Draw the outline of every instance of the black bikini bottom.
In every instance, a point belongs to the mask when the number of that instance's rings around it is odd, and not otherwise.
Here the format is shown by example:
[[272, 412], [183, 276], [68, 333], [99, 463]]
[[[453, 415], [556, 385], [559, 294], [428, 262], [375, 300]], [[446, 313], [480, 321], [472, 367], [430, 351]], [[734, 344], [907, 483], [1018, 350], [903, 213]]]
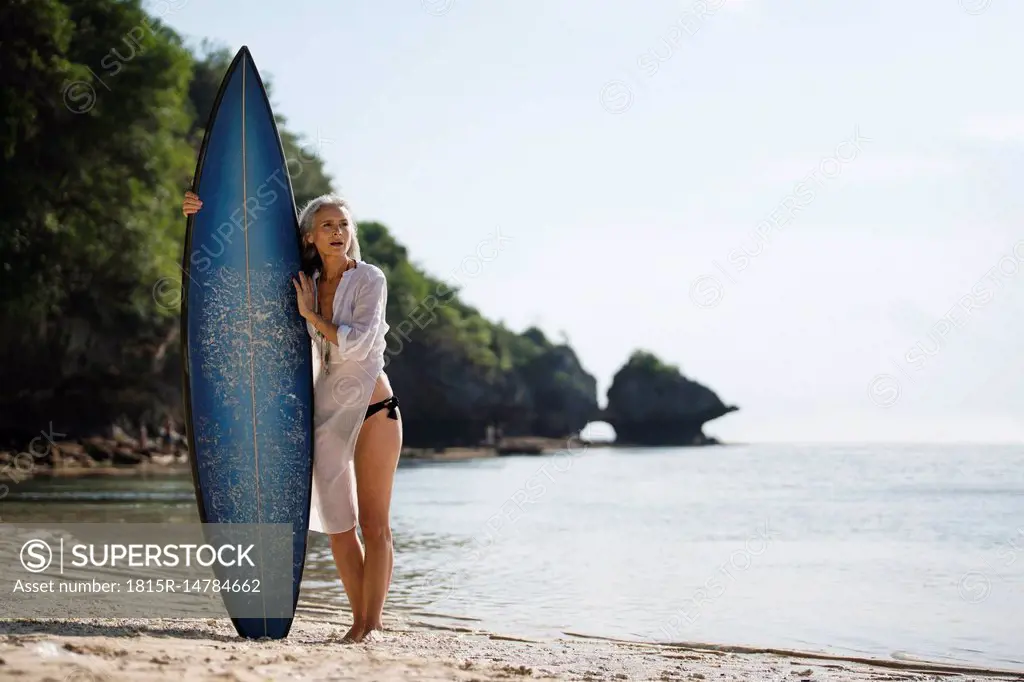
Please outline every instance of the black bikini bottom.
[[364, 421], [378, 412], [384, 409], [388, 409], [388, 418], [394, 420], [398, 420], [397, 409], [399, 402], [396, 396], [392, 396], [386, 399], [368, 406]]

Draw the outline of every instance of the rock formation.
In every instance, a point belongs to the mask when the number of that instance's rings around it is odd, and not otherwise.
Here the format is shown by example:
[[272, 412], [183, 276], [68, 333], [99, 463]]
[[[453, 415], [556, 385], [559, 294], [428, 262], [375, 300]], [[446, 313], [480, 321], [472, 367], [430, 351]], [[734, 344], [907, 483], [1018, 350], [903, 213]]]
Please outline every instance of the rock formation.
[[649, 352], [637, 351], [616, 374], [607, 394], [608, 405], [601, 417], [615, 428], [617, 444], [640, 445], [700, 445], [717, 443], [704, 435], [702, 428], [705, 423], [739, 409], [725, 404], [712, 390], [683, 376], [678, 368], [664, 364]]

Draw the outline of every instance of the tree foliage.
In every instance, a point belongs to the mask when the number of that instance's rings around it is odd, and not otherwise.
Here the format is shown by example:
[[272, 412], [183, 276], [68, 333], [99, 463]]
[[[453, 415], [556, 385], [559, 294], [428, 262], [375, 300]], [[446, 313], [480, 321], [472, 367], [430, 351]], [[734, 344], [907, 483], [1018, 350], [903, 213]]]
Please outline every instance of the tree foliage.
[[0, 179], [0, 257], [4, 303], [0, 318], [0, 346], [8, 359], [2, 371], [10, 400], [30, 400], [36, 394], [63, 390], [86, 375], [122, 374], [148, 353], [172, 314], [154, 299], [152, 289], [161, 278], [172, 276], [183, 225], [174, 203], [186, 181], [193, 154], [185, 138], [189, 123], [186, 95], [192, 63], [178, 36], [143, 11], [138, 1], [66, 0], [15, 0], [0, 7], [0, 70], [4, 75], [0, 145], [4, 155]]
[[[193, 55], [174, 31], [146, 13], [139, 0], [8, 0], [0, 5], [0, 154], [0, 280], [4, 305], [0, 314], [0, 347], [4, 355], [0, 431], [35, 430], [49, 422], [69, 432], [100, 428], [123, 417], [137, 424], [167, 412], [180, 416], [180, 359], [177, 352], [178, 274], [185, 224], [179, 210], [181, 194], [190, 184], [196, 156], [220, 82], [233, 56], [231, 51], [207, 42]], [[412, 264], [405, 248], [380, 223], [366, 222], [359, 227], [365, 259], [384, 268], [389, 280], [389, 374], [406, 410], [409, 442], [449, 444], [481, 438], [486, 424], [502, 424], [507, 432], [561, 435], [581, 428], [596, 410], [595, 383], [566, 344], [551, 344], [538, 329], [519, 334], [489, 320], [460, 300], [456, 290]], [[297, 204], [332, 190], [319, 151], [277, 117]]]

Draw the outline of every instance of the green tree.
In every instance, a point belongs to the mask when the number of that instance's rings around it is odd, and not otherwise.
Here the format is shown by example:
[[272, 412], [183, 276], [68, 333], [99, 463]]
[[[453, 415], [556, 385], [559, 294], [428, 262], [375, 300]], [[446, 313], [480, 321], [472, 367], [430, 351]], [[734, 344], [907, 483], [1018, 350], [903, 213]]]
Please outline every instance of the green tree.
[[[120, 420], [151, 420], [162, 411], [180, 413], [181, 359], [177, 351], [178, 273], [185, 223], [179, 212], [181, 194], [189, 184], [210, 111], [233, 53], [206, 41], [194, 56], [178, 35], [144, 12], [139, 0], [10, 0], [0, 5], [0, 154], [0, 281], [4, 303], [0, 315], [0, 380], [0, 432], [23, 428], [31, 434], [50, 421], [59, 432], [82, 433]], [[461, 300], [457, 289], [419, 269], [383, 224], [369, 221], [359, 225], [365, 260], [378, 264], [389, 278], [387, 371], [406, 408], [407, 444], [476, 444], [488, 424], [501, 424], [507, 433], [562, 435], [582, 427], [596, 408], [595, 383], [566, 344], [554, 345], [536, 328], [520, 334], [490, 320]], [[316, 145], [289, 130], [285, 118], [277, 119], [298, 205], [332, 189]]]
[[0, 69], [6, 82], [0, 102], [0, 148], [5, 156], [0, 178], [0, 252], [4, 306], [0, 316], [0, 348], [17, 362], [4, 362], [5, 385], [49, 392], [100, 364], [106, 370], [121, 371], [125, 354], [136, 351], [131, 342], [150, 337], [169, 310], [153, 298], [154, 283], [173, 273], [182, 226], [172, 200], [185, 185], [192, 153], [184, 138], [190, 120], [185, 109], [190, 59], [178, 36], [144, 12], [138, 0], [14, 0], [0, 6]]

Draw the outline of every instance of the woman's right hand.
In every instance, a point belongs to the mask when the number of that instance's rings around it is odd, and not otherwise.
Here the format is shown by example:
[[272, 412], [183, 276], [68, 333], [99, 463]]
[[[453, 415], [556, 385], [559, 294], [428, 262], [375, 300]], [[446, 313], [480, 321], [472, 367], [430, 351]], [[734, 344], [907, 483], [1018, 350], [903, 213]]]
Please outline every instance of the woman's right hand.
[[196, 194], [190, 191], [186, 191], [184, 197], [182, 208], [183, 214], [187, 217], [192, 215], [199, 211], [203, 203]]

